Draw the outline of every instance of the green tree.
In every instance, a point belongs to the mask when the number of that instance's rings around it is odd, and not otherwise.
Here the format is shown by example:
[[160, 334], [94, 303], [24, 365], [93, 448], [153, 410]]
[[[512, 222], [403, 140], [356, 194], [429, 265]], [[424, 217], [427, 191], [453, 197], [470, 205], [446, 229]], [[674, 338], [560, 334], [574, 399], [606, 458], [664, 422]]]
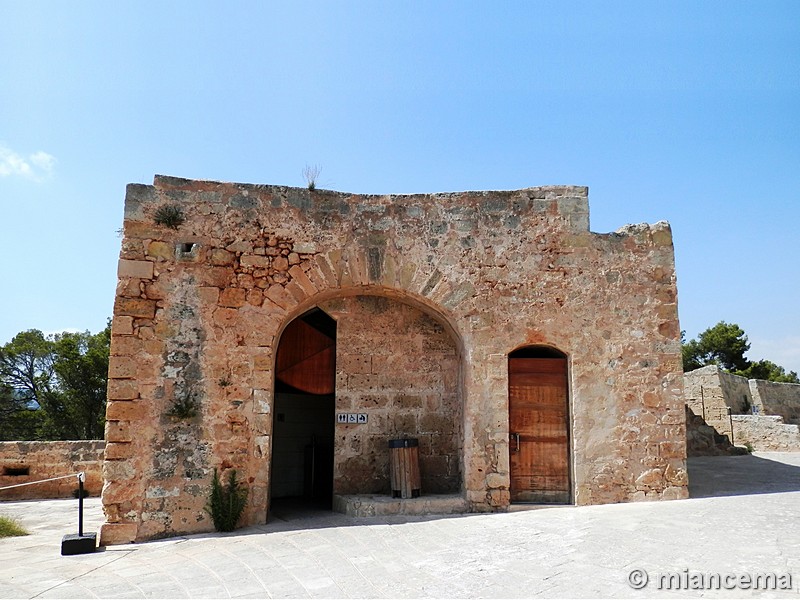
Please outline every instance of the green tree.
[[749, 350], [750, 345], [744, 331], [738, 325], [721, 322], [699, 334], [697, 339], [685, 341], [685, 332], [681, 332], [682, 354], [684, 371], [688, 372], [707, 365], [715, 364], [732, 373], [752, 379], [761, 379], [771, 381], [789, 383], [800, 383], [798, 376], [794, 371], [786, 372], [784, 368], [768, 360], [750, 361], [743, 355]]
[[749, 379], [758, 379], [784, 383], [800, 383], [797, 372], [791, 371], [787, 373], [784, 368], [768, 360], [763, 359], [752, 363], [746, 369], [741, 371], [736, 371], [735, 374], [743, 376]]
[[0, 348], [0, 414], [3, 418], [0, 422], [0, 439], [43, 439], [42, 425], [44, 418], [44, 413], [41, 409], [52, 396], [55, 381], [53, 365], [52, 344], [39, 330], [29, 330], [18, 334], [8, 343]]
[[3, 385], [12, 390], [15, 398], [19, 401], [32, 408], [39, 408], [53, 391], [55, 383], [52, 341], [45, 338], [40, 330], [29, 330], [18, 334], [5, 346], [0, 347], [0, 381]]
[[81, 333], [66, 333], [45, 337], [38, 329], [21, 332], [7, 344], [0, 347], [0, 417], [0, 439], [94, 439], [103, 437], [110, 334], [110, 325], [99, 334]]
[[39, 438], [42, 424], [42, 412], [30, 406], [16, 395], [14, 389], [0, 383], [0, 441], [7, 440], [26, 440]]
[[684, 371], [690, 371], [705, 365], [716, 364], [727, 371], [745, 370], [751, 365], [744, 355], [749, 349], [750, 345], [744, 331], [738, 325], [721, 322], [699, 334], [698, 339], [689, 341], [682, 346], [683, 355]]
[[105, 330], [93, 335], [88, 332], [80, 333], [64, 333], [55, 336], [53, 341], [54, 369], [57, 378], [59, 394], [53, 396], [47, 411], [47, 418], [45, 424], [45, 432], [62, 438], [83, 439], [102, 439], [104, 434], [105, 412], [109, 357], [110, 337], [110, 324]]

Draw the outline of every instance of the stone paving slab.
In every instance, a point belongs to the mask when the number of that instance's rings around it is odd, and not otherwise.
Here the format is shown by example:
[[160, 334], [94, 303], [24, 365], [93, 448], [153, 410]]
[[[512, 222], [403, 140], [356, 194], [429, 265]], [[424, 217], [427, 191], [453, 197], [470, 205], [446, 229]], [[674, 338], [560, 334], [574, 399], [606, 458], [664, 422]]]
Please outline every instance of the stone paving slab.
[[[692, 500], [580, 507], [557, 507], [508, 513], [436, 517], [399, 516], [364, 519], [326, 512], [272, 523], [227, 534], [212, 533], [124, 546], [113, 546], [92, 555], [60, 557], [61, 536], [77, 531], [77, 500], [53, 500], [0, 503], [0, 514], [14, 516], [33, 533], [27, 537], [0, 539], [0, 598], [534, 598], [757, 597], [800, 598], [800, 453], [758, 453], [754, 456], [690, 459]], [[739, 576], [768, 572], [791, 574], [793, 590], [659, 590], [659, 573], [675, 573], [688, 581], [689, 574], [714, 573]], [[96, 531], [103, 519], [98, 498], [87, 499], [85, 531]], [[633, 569], [643, 569], [649, 574], [649, 586], [633, 590], [627, 580]]]

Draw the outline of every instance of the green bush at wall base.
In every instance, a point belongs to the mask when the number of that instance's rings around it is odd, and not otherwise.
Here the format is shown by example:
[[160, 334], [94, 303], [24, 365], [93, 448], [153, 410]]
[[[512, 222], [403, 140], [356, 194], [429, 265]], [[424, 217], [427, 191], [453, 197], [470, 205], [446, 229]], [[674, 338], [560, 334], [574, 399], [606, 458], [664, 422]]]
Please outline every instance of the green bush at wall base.
[[223, 485], [220, 481], [216, 468], [214, 471], [210, 500], [205, 510], [211, 515], [216, 530], [225, 532], [234, 530], [243, 512], [246, 505], [248, 490], [236, 481], [236, 470], [230, 470], [227, 484]]

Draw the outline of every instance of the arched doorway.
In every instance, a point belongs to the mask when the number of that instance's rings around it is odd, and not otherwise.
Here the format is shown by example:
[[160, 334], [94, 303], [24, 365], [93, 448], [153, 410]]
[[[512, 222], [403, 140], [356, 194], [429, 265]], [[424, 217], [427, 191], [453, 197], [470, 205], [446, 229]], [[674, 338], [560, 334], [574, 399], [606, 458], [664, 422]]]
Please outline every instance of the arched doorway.
[[299, 506], [330, 508], [332, 503], [335, 394], [336, 321], [316, 307], [295, 319], [284, 330], [277, 348], [270, 492], [273, 507], [288, 504], [295, 508]]
[[[460, 356], [457, 341], [443, 320], [423, 308], [401, 299], [377, 295], [357, 294], [320, 302], [319, 306], [337, 320], [336, 435], [334, 465], [334, 496], [371, 495], [390, 495], [390, 440], [408, 438], [418, 439], [422, 494], [458, 494], [462, 487], [463, 412], [459, 386]], [[340, 422], [339, 416], [360, 416], [364, 420]]]
[[572, 493], [570, 481], [570, 446], [568, 396], [567, 357], [561, 352], [550, 347], [534, 346], [519, 349], [509, 354], [509, 440], [510, 494], [512, 503], [550, 503], [563, 504], [571, 502]]

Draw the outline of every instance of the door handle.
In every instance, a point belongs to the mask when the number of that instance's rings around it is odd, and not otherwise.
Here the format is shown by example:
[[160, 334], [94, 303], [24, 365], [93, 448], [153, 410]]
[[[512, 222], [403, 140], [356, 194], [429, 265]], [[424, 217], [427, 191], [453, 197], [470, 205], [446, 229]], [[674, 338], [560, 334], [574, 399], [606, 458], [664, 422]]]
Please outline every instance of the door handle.
[[513, 441], [515, 441], [516, 446], [514, 451], [519, 453], [520, 449], [520, 434], [518, 433], [511, 433], [510, 436], [511, 437]]

